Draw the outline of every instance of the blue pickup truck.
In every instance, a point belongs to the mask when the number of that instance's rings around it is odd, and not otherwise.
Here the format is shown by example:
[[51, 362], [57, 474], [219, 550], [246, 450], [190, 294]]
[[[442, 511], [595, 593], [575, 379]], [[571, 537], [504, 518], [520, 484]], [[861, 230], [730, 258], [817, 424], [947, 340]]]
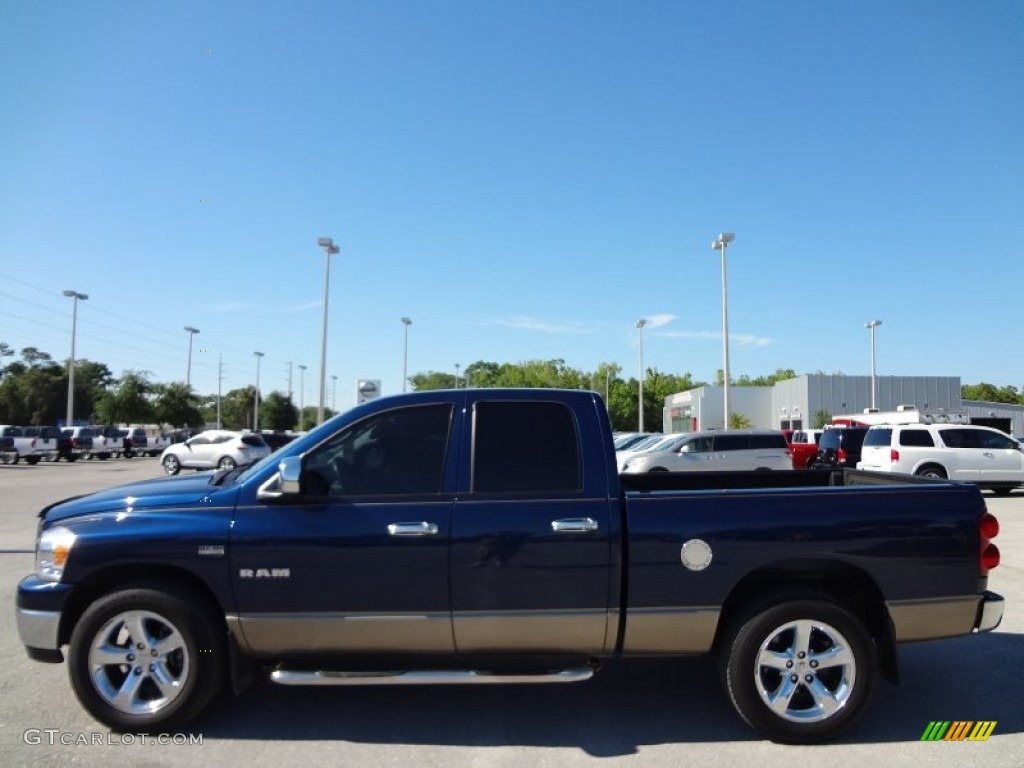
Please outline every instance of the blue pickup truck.
[[975, 486], [853, 471], [617, 474], [607, 413], [598, 395], [583, 391], [482, 389], [416, 393], [371, 401], [338, 416], [251, 467], [141, 482], [61, 502], [41, 511], [35, 573], [21, 581], [15, 601], [19, 636], [33, 659], [68, 663], [72, 687], [91, 716], [117, 730], [169, 730], [196, 716], [229, 680], [239, 693], [258, 671], [283, 685], [325, 685], [572, 682], [588, 679], [605, 657], [708, 654], [719, 664], [726, 694], [746, 723], [771, 740], [801, 744], [832, 738], [863, 714], [878, 676], [897, 681], [896, 644], [995, 629], [1003, 614], [1003, 599], [987, 589], [987, 572], [998, 564], [997, 524]]

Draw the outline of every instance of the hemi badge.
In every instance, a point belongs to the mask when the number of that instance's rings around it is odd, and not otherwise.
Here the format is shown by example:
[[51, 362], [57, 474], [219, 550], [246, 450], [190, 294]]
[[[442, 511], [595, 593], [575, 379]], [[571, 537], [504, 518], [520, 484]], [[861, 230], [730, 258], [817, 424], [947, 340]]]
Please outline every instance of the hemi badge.
[[200, 545], [198, 548], [198, 554], [201, 556], [223, 556], [225, 552], [223, 545]]

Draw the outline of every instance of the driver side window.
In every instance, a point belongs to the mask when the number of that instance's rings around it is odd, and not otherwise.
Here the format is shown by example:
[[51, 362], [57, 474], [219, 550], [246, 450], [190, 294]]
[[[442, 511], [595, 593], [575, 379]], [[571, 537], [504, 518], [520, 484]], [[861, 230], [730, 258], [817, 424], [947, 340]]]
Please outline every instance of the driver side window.
[[441, 493], [443, 485], [445, 460], [452, 417], [452, 405], [440, 404], [395, 409], [374, 415], [341, 431], [313, 450], [303, 461], [302, 490], [305, 495], [341, 497]]

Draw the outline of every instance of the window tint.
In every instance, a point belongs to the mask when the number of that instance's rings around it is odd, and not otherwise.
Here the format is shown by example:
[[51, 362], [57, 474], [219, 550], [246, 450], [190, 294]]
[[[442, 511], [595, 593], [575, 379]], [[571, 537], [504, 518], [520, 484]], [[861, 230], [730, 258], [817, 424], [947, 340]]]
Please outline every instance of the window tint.
[[986, 449], [1017, 449], [1017, 443], [1005, 435], [995, 432], [991, 432], [984, 430], [976, 430], [976, 439], [979, 446]]
[[449, 403], [394, 409], [372, 416], [346, 428], [312, 451], [303, 462], [302, 493], [318, 496], [328, 495], [342, 497], [371, 495], [436, 494], [443, 490], [444, 467], [453, 407]]
[[750, 448], [750, 441], [749, 436], [745, 435], [725, 434], [714, 435], [714, 451], [717, 452], [743, 450]]
[[831, 450], [835, 451], [839, 448], [841, 440], [841, 434], [842, 430], [836, 429], [824, 430], [819, 442], [819, 446], [822, 451]]
[[[867, 433], [863, 445], [866, 447], [878, 446], [889, 447], [891, 443], [892, 428], [870, 428]], [[824, 437], [821, 441], [824, 442]]]
[[903, 446], [911, 446], [930, 447], [934, 446], [934, 441], [929, 431], [921, 429], [911, 429], [901, 431], [899, 438], [899, 444]]
[[976, 440], [977, 431], [969, 429], [943, 429], [939, 430], [942, 441], [947, 447], [954, 448], [976, 448], [980, 447]]
[[784, 436], [785, 435], [781, 434], [754, 434], [750, 436], [750, 447], [754, 449], [781, 449], [785, 450], [787, 447]]
[[483, 493], [516, 492], [566, 492], [581, 490], [581, 473], [577, 430], [571, 410], [559, 403], [527, 402], [478, 402], [474, 408], [473, 439], [473, 470], [472, 491]]

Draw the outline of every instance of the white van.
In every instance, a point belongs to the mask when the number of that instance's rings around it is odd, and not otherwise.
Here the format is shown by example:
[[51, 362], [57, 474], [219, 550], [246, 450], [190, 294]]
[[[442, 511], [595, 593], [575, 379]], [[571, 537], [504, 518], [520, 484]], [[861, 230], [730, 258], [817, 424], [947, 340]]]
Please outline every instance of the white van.
[[651, 450], [636, 454], [627, 460], [621, 471], [628, 474], [667, 471], [793, 470], [792, 458], [783, 432], [778, 430], [728, 430], [730, 431], [697, 432], [686, 435], [680, 440], [660, 450]]
[[866, 434], [857, 468], [874, 471], [894, 472], [929, 477], [971, 482], [1000, 494], [1008, 494], [1012, 489], [1024, 486], [1024, 454], [1020, 443], [997, 429], [973, 425], [872, 425]]

